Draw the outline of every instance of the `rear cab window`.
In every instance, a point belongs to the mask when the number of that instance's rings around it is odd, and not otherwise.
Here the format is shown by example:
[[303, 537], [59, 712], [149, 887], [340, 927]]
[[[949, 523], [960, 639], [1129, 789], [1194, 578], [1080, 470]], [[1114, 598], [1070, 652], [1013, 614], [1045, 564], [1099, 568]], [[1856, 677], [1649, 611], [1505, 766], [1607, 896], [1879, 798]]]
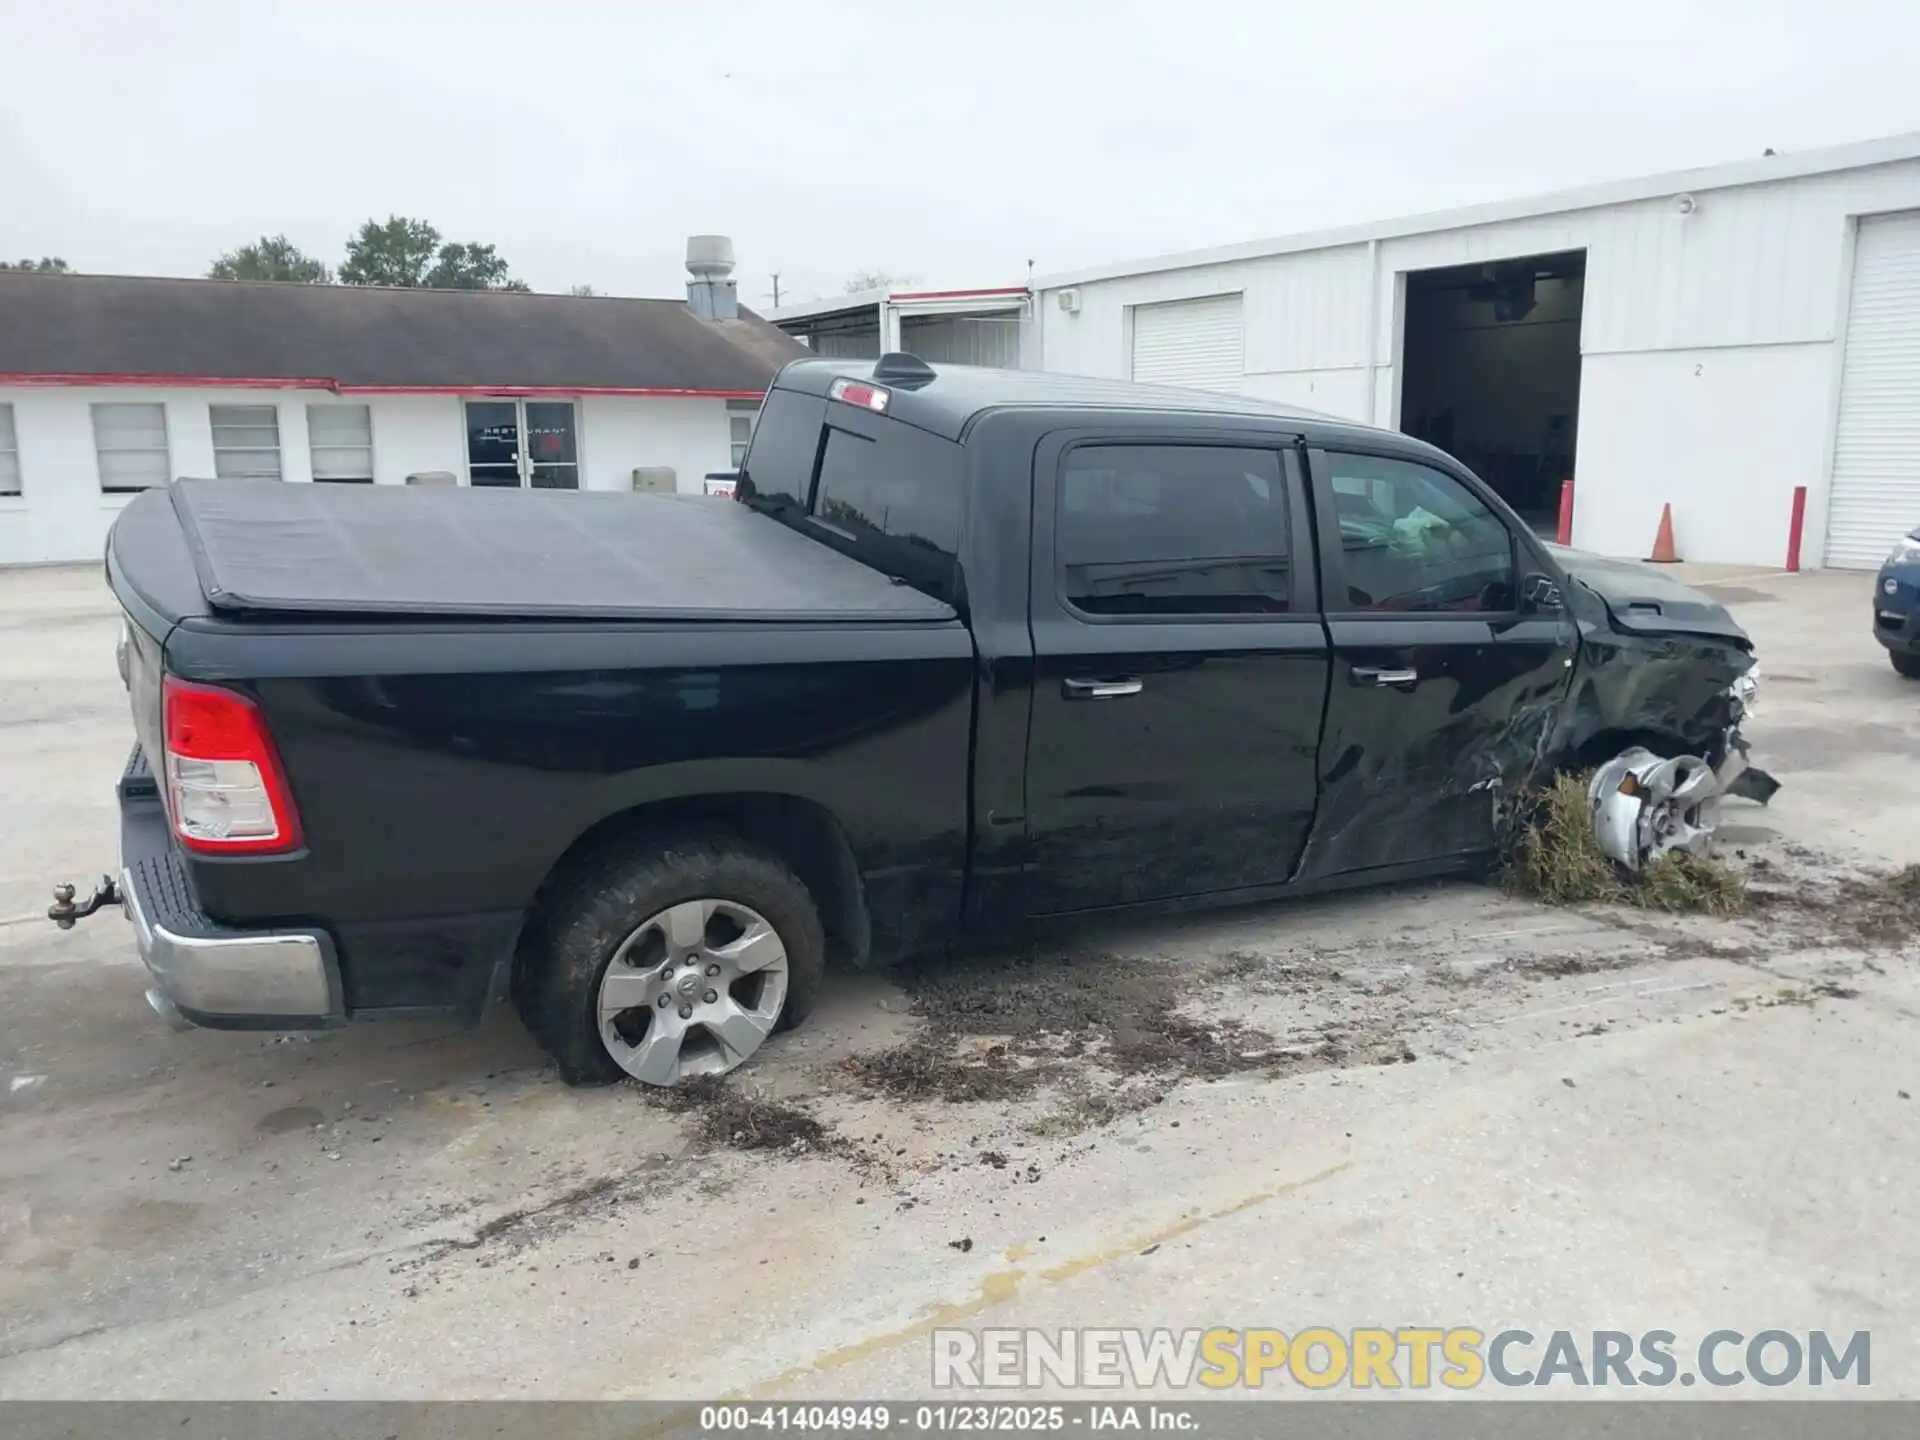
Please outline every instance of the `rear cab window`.
[[776, 389], [770, 393], [752, 437], [739, 494], [742, 500], [874, 569], [950, 604], [960, 604], [959, 550], [964, 529], [965, 487], [960, 446], [901, 422], [816, 397]]
[[1290, 613], [1292, 586], [1288, 488], [1278, 450], [1215, 445], [1098, 444], [1077, 446], [1065, 454], [1060, 474], [1055, 542], [1063, 597], [1073, 609], [1087, 616], [1273, 615]]
[[818, 397], [778, 389], [769, 392], [755, 423], [736, 492], [739, 498], [781, 518], [796, 518], [806, 513], [821, 437], [824, 401]]

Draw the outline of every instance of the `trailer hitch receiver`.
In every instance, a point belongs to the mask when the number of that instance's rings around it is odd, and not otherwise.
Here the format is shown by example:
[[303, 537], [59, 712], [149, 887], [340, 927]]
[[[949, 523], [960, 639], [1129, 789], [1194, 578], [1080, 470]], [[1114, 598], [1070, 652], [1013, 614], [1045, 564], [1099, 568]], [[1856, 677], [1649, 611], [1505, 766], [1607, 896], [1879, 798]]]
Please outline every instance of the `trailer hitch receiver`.
[[122, 903], [116, 882], [111, 876], [103, 875], [91, 895], [76, 904], [76, 887], [68, 882], [53, 887], [55, 902], [48, 910], [48, 918], [63, 930], [72, 929], [78, 921], [91, 915], [105, 906]]

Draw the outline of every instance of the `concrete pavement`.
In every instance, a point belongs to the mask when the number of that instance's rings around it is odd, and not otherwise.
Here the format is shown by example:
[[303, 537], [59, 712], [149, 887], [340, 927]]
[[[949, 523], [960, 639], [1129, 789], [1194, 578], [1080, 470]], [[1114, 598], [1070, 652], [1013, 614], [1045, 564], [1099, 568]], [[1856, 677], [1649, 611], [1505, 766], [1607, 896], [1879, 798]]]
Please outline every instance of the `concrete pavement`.
[[106, 916], [63, 936], [33, 918], [54, 876], [88, 877], [112, 861], [112, 781], [131, 736], [111, 659], [112, 611], [93, 571], [0, 573], [0, 1252], [0, 1397], [928, 1396], [930, 1332], [942, 1326], [1520, 1326], [1532, 1330], [1871, 1329], [1874, 1394], [1920, 1396], [1920, 1252], [1912, 1196], [1920, 1182], [1920, 974], [1912, 935], [1882, 933], [1867, 947], [1817, 904], [1853, 866], [1920, 862], [1914, 684], [1896, 678], [1867, 632], [1867, 576], [1715, 577], [1758, 641], [1765, 671], [1754, 755], [1787, 785], [1771, 808], [1732, 811], [1726, 833], [1782, 899], [1752, 917], [1727, 922], [1543, 909], [1472, 886], [1425, 887], [1093, 931], [1065, 947], [1101, 963], [1046, 971], [1133, 1003], [1118, 979], [1171, 967], [1214, 976], [1219, 1010], [1244, 1017], [1261, 1054], [1218, 1057], [1219, 1078], [1164, 1082], [1098, 1071], [1099, 1092], [1132, 1096], [1110, 1117], [1061, 1070], [1050, 1083], [972, 1102], [878, 1091], [847, 1064], [921, 1033], [897, 977], [843, 979], [809, 1027], [768, 1049], [735, 1084], [829, 1125], [827, 1144], [749, 1154], [697, 1142], [686, 1118], [632, 1090], [566, 1091], [507, 1014], [474, 1035], [404, 1022], [317, 1036], [172, 1035], [148, 1021], [126, 927]]

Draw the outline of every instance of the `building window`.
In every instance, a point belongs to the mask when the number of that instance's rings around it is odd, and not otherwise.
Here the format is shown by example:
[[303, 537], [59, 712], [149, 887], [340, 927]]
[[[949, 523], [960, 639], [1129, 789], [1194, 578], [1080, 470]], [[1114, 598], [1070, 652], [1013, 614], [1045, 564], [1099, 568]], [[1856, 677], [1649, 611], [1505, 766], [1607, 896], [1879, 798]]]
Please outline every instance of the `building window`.
[[277, 407], [272, 405], [214, 405], [209, 407], [216, 477], [220, 478], [278, 480], [282, 477]]
[[374, 479], [371, 414], [369, 405], [319, 404], [308, 406], [307, 415], [314, 481], [341, 483], [372, 483]]
[[730, 447], [730, 468], [737, 472], [743, 469], [754, 423], [762, 402], [750, 400], [729, 400], [727, 404]]
[[91, 411], [101, 489], [108, 493], [131, 493], [167, 483], [171, 476], [165, 406], [158, 403], [92, 404]]
[[13, 408], [11, 404], [0, 404], [0, 496], [19, 496], [22, 492], [22, 485]]

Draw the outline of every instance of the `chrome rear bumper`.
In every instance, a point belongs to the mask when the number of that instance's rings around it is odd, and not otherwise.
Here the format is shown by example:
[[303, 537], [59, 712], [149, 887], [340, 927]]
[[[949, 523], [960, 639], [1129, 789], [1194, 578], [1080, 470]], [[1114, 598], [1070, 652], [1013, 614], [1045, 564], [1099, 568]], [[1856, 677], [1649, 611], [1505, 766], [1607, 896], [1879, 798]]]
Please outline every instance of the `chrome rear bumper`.
[[241, 932], [207, 935], [177, 933], [149, 914], [141, 886], [131, 867], [122, 873], [120, 890], [127, 916], [134, 928], [139, 952], [159, 992], [184, 1018], [196, 1024], [240, 1023], [252, 1028], [281, 1023], [323, 1024], [339, 1013], [330, 946], [325, 935], [309, 931]]

